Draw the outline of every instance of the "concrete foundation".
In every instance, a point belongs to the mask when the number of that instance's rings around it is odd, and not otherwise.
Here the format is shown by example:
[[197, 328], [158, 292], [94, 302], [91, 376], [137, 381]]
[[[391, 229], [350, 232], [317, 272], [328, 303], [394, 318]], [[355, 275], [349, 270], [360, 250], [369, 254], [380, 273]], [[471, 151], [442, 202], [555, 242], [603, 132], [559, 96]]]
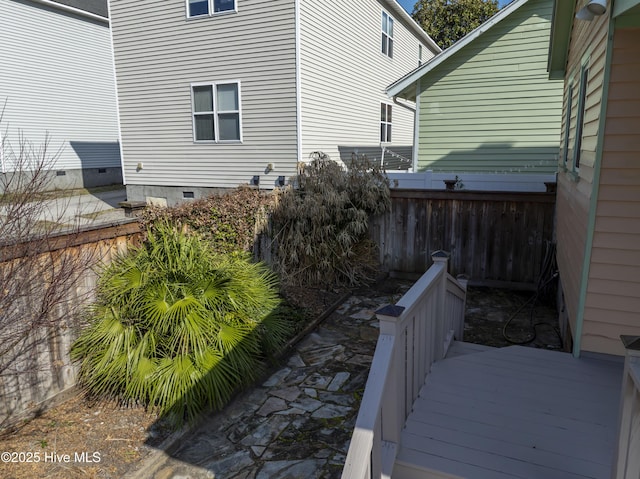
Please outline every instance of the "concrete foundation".
[[231, 189], [210, 187], [170, 186], [135, 185], [126, 185], [127, 196], [127, 200], [131, 202], [141, 201], [160, 206], [174, 206], [185, 201], [189, 201], [231, 191]]
[[50, 173], [52, 174], [50, 189], [62, 189], [91, 188], [119, 184], [123, 183], [122, 169], [119, 167], [90, 168], [82, 169], [66, 169], [54, 170]]

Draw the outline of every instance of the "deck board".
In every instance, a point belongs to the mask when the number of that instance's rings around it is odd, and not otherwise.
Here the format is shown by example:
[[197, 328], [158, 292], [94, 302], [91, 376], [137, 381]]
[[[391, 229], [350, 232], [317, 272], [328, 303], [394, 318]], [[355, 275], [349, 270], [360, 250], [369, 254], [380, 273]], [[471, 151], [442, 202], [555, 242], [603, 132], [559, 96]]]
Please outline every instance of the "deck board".
[[425, 468], [456, 476], [477, 479], [506, 476], [527, 479], [609, 479], [615, 438], [623, 366], [621, 362], [592, 359], [575, 359], [569, 354], [515, 346], [464, 355], [455, 355], [435, 364], [414, 406], [403, 433], [393, 478], [438, 477], [418, 474], [415, 468]]
[[450, 346], [449, 350], [447, 352], [446, 357], [449, 358], [475, 353], [482, 352], [494, 349], [493, 347], [471, 343], [459, 341], [453, 341]]

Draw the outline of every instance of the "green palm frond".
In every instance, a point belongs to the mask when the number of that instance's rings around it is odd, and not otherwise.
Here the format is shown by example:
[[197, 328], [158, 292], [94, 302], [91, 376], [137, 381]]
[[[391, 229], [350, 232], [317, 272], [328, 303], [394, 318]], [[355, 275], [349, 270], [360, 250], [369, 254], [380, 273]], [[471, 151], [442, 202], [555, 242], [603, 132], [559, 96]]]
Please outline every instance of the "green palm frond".
[[102, 272], [98, 288], [98, 304], [90, 311], [91, 319], [89, 326], [72, 346], [71, 356], [80, 363], [79, 384], [96, 396], [118, 397], [122, 400], [145, 404], [173, 417], [178, 423], [185, 418], [192, 420], [206, 407], [222, 407], [236, 389], [260, 373], [262, 359], [282, 342], [286, 321], [276, 319], [279, 302], [276, 278], [265, 265], [251, 262], [245, 254], [218, 255], [198, 236], [174, 229], [170, 224], [156, 226], [141, 246], [118, 258]]

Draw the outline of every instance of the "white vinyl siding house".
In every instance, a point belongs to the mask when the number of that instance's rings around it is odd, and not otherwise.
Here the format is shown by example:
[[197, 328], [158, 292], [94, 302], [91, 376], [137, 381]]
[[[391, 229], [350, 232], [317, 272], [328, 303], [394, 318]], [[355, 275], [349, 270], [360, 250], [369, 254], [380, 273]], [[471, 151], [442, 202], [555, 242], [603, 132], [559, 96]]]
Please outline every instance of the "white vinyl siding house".
[[[38, 149], [48, 135], [49, 141], [48, 151], [54, 156], [58, 152], [57, 160], [53, 166], [57, 173], [52, 186], [62, 188], [118, 183], [122, 182], [114, 72], [108, 19], [100, 15], [51, 2], [46, 5], [33, 1], [0, 0], [0, 56], [3, 66], [0, 70], [0, 110], [4, 107], [2, 118], [2, 131], [13, 150], [18, 148], [20, 135]], [[12, 170], [9, 148], [6, 144], [4, 151], [0, 152], [3, 171]], [[106, 0], [103, 9], [106, 16]], [[87, 5], [80, 2], [81, 9]]]
[[[146, 2], [144, 6], [134, 0], [113, 0], [110, 5], [120, 112], [125, 177], [129, 200], [143, 200], [150, 197], [168, 198], [170, 204], [183, 197], [181, 189], [187, 188], [199, 197], [202, 188], [229, 188], [248, 183], [254, 175], [262, 175], [268, 163], [276, 164], [274, 173], [263, 179], [263, 186], [273, 185], [279, 176], [294, 174], [297, 159], [296, 136], [295, 12], [293, 0], [272, 0], [268, 2], [253, 0], [238, 2], [237, 13], [188, 18], [188, 6], [184, 0]], [[241, 141], [198, 141], [195, 136], [192, 91], [194, 85], [217, 85], [239, 83], [238, 101], [241, 106]], [[168, 191], [176, 189], [174, 201]]]
[[[198, 1], [182, 0], [137, 2], [133, 0], [111, 0], [110, 4], [121, 126], [122, 143], [128, 198], [172, 204], [186, 197], [185, 191], [201, 197], [218, 188], [230, 188], [259, 181], [260, 188], [273, 188], [296, 173], [298, 161], [306, 161], [312, 151], [322, 151], [339, 160], [342, 145], [380, 148], [380, 104], [389, 101], [383, 90], [387, 83], [418, 65], [420, 45], [426, 58], [440, 50], [395, 1], [348, 0], [338, 3], [315, 0], [237, 0], [225, 11], [217, 11], [218, 0]], [[393, 104], [392, 144], [411, 145], [414, 113], [409, 109]], [[383, 12], [387, 13], [387, 32], [393, 35], [393, 58], [382, 53]], [[225, 106], [219, 97], [221, 85], [237, 85], [233, 104]], [[393, 16], [393, 33], [388, 29]]]
[[[391, 103], [385, 92], [385, 86], [418, 66], [421, 48], [424, 61], [438, 53], [425, 39], [418, 38], [414, 30], [415, 26], [408, 17], [390, 8], [390, 2], [351, 0], [328, 2], [321, 0], [302, 0], [300, 29], [301, 39], [302, 137], [302, 160], [306, 159], [311, 152], [320, 150], [335, 158], [345, 158], [345, 153], [358, 147], [360, 151], [366, 151], [385, 143], [388, 148], [413, 145], [414, 111], [400, 105], [393, 105], [392, 142], [381, 142], [381, 103]], [[318, 25], [322, 25], [322, 35], [318, 35]]]

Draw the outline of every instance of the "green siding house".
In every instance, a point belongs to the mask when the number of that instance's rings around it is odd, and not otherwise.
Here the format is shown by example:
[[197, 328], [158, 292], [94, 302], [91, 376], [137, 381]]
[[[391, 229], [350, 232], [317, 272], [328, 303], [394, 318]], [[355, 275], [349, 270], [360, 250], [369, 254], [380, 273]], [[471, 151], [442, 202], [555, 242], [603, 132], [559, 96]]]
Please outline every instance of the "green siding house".
[[515, 0], [488, 21], [443, 52], [388, 87], [386, 93], [396, 101], [416, 101], [416, 116], [414, 142], [414, 171], [432, 170], [436, 172], [473, 173], [521, 173], [552, 174], [556, 172], [560, 139], [563, 86], [562, 80], [549, 80], [547, 67], [553, 0]]

